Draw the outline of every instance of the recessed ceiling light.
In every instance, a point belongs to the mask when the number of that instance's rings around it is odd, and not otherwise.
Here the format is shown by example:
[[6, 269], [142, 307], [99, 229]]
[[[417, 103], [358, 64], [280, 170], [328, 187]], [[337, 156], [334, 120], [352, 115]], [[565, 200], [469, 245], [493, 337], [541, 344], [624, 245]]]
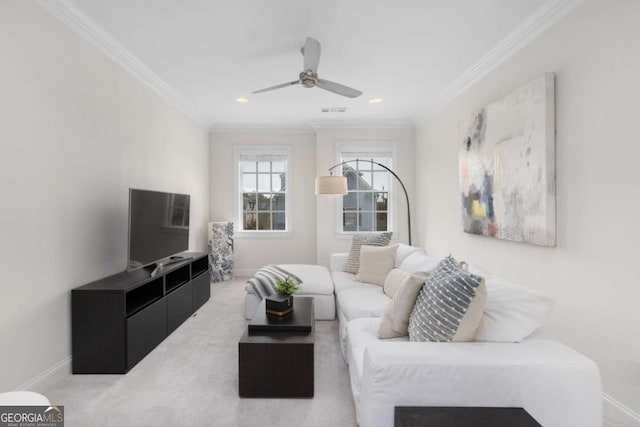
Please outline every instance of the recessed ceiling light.
[[237, 100], [236, 101], [240, 103], [246, 103], [250, 101], [246, 98], [244, 97], [240, 97], [235, 99]]
[[369, 102], [373, 104], [381, 103], [382, 101], [382, 99], [378, 97], [373, 97], [375, 98], [370, 98]]

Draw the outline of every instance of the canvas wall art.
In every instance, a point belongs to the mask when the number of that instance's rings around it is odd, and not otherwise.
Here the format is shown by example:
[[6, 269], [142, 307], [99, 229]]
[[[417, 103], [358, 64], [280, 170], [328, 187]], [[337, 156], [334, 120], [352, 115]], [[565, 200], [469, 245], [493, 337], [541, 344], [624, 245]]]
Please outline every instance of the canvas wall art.
[[548, 73], [487, 106], [460, 124], [459, 175], [463, 228], [468, 233], [544, 246], [556, 246], [555, 211], [555, 81], [553, 73]]

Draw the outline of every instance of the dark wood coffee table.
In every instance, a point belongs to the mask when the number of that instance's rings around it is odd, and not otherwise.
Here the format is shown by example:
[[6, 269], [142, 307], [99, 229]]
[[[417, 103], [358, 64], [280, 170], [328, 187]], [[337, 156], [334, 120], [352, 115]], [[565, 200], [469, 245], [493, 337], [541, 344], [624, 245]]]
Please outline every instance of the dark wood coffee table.
[[[239, 397], [291, 398], [314, 397], [314, 320], [313, 297], [297, 297], [294, 303], [294, 312], [298, 316], [291, 316], [291, 321], [312, 325], [309, 332], [290, 330], [297, 327], [287, 328], [282, 326], [288, 319], [275, 320], [276, 330], [269, 330], [268, 326], [246, 329], [239, 342]], [[269, 319], [262, 315], [265, 311], [265, 301], [263, 300], [257, 309], [251, 324], [255, 326], [258, 319], [263, 318], [266, 323], [273, 322], [273, 319]]]
[[425, 427], [429, 426], [448, 427], [487, 427], [498, 426], [521, 427], [542, 427], [523, 408], [471, 407], [395, 407], [395, 418], [394, 427]]

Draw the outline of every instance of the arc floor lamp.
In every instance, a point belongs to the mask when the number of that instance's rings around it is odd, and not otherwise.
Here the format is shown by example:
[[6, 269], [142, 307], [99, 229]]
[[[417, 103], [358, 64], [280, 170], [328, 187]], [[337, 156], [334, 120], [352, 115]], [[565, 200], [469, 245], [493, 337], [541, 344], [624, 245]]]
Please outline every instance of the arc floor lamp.
[[390, 173], [400, 184], [404, 193], [407, 205], [408, 244], [412, 245], [411, 232], [410, 203], [407, 190], [403, 182], [395, 172], [386, 166], [373, 160], [359, 159], [355, 159], [342, 162], [331, 167], [328, 170], [330, 174], [329, 176], [322, 176], [316, 177], [315, 188], [316, 195], [326, 194], [335, 195], [344, 195], [348, 194], [347, 179], [345, 176], [334, 176], [332, 171], [336, 168], [352, 162], [367, 162], [381, 167]]

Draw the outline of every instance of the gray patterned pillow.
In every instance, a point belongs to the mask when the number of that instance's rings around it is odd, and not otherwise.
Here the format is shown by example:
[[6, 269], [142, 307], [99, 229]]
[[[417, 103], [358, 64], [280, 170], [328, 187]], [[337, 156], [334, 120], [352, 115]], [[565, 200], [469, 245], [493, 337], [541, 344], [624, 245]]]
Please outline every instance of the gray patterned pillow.
[[486, 289], [483, 278], [472, 274], [462, 269], [453, 257], [449, 256], [440, 262], [431, 273], [419, 294], [410, 317], [408, 332], [411, 341], [449, 342], [454, 341], [472, 341], [481, 320], [486, 299]]
[[381, 233], [377, 233], [357, 234], [353, 236], [352, 241], [351, 249], [349, 253], [348, 258], [342, 271], [355, 274], [359, 273], [360, 251], [362, 245], [375, 246], [387, 246], [390, 242], [393, 232], [383, 232]]

